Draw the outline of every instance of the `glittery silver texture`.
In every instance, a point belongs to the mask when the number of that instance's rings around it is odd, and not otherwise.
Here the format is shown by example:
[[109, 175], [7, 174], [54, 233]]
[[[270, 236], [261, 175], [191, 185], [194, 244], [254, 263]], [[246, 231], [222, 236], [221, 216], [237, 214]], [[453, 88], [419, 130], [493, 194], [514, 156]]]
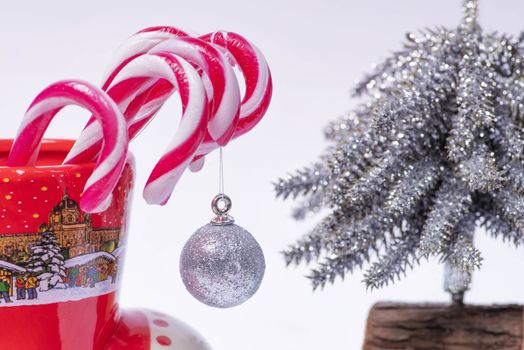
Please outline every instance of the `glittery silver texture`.
[[466, 272], [462, 270], [457, 268], [450, 264], [445, 264], [445, 272], [444, 289], [452, 294], [458, 294], [462, 293], [467, 290], [471, 280], [471, 275]]
[[465, 0], [463, 21], [456, 29], [439, 28], [408, 35], [404, 47], [383, 61], [354, 88], [354, 96], [364, 100], [355, 110], [328, 125], [324, 133], [330, 145], [324, 155], [312, 165], [278, 180], [274, 187], [278, 197], [303, 197], [293, 215], [300, 220], [312, 213], [328, 212], [327, 216], [310, 232], [283, 253], [287, 264], [319, 261], [309, 276], [315, 289], [368, 264], [364, 280], [367, 288], [379, 288], [399, 278], [423, 258], [436, 257], [450, 266], [448, 290], [454, 294], [463, 294], [474, 270], [480, 267], [482, 260], [481, 254], [473, 245], [473, 231], [480, 225], [491, 235], [501, 237], [518, 246], [524, 242], [524, 33], [517, 37], [484, 31], [477, 22], [478, 5], [476, 0]]
[[207, 224], [196, 231], [187, 242], [183, 249], [180, 261], [180, 270], [183, 281], [187, 289], [196, 299], [209, 306], [220, 308], [230, 308], [241, 304], [250, 298], [258, 289], [263, 279], [265, 268], [265, 261], [262, 249], [250, 233], [236, 224], [224, 225]]

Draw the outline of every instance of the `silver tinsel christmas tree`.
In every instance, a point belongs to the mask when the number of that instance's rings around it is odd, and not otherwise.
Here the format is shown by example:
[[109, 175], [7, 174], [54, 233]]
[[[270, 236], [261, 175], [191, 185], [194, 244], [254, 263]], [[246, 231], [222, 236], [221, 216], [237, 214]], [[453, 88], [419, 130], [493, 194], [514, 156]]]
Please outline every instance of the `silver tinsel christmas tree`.
[[446, 264], [446, 288], [459, 302], [469, 283], [472, 272], [481, 266], [481, 253], [473, 246], [473, 235], [476, 227], [482, 227], [490, 234], [510, 241], [518, 246], [524, 241], [524, 34], [518, 37], [484, 32], [477, 22], [478, 1], [466, 0], [463, 20], [457, 29], [438, 28], [408, 35], [404, 47], [380, 64], [355, 87], [354, 95], [364, 100], [357, 109], [327, 126], [325, 133], [331, 145], [319, 161], [278, 181], [275, 185], [277, 195], [284, 198], [305, 197], [293, 214], [298, 220], [308, 213], [327, 209], [328, 213], [312, 231], [283, 253], [288, 264], [318, 260], [318, 266], [309, 274], [315, 289], [329, 282], [369, 263], [364, 282], [370, 288], [379, 288], [398, 278], [422, 258], [436, 256]]

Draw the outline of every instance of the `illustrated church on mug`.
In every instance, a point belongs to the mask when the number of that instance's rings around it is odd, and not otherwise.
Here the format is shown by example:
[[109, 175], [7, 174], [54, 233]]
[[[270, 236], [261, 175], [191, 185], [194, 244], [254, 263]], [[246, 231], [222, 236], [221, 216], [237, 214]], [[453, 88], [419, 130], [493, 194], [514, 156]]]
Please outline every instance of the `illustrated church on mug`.
[[24, 233], [0, 235], [0, 260], [7, 261], [19, 265], [23, 265], [29, 257], [30, 251], [30, 246], [38, 241], [42, 232], [53, 231], [58, 241], [65, 259], [69, 259], [79, 255], [87, 254], [102, 251], [111, 253], [119, 246], [120, 232], [120, 228], [100, 228], [94, 229], [92, 226], [92, 219], [90, 214], [81, 212], [78, 204], [75, 200], [71, 199], [66, 189], [62, 199], [55, 206], [49, 214], [48, 223], [43, 223], [39, 228], [38, 232], [32, 233]]

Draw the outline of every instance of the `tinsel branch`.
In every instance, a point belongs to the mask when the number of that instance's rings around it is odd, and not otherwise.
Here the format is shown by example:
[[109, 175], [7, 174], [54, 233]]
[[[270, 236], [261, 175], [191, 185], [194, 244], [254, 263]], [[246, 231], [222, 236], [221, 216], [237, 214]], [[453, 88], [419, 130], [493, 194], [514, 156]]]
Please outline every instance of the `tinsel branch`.
[[403, 176], [395, 185], [390, 192], [387, 198], [386, 205], [386, 210], [391, 213], [396, 217], [401, 217], [414, 207], [414, 206], [422, 197], [427, 195], [436, 185], [440, 177], [441, 169], [436, 159], [423, 159], [408, 167]]
[[313, 214], [317, 213], [322, 209], [324, 202], [324, 193], [320, 192], [316, 192], [305, 199], [296, 207], [293, 210], [292, 216], [297, 220], [302, 220], [306, 218], [309, 214]]
[[298, 197], [300, 195], [306, 195], [315, 192], [327, 184], [326, 182], [326, 168], [321, 164], [316, 164], [311, 167], [299, 170], [294, 174], [289, 174], [285, 179], [279, 179], [277, 183], [274, 185], [278, 197], [282, 197], [286, 199], [290, 196], [294, 198]]
[[489, 213], [483, 213], [483, 220], [480, 225], [489, 233], [494, 237], [501, 237], [503, 241], [507, 241], [513, 244], [518, 247], [524, 244], [524, 235], [519, 233], [509, 224], [503, 219], [496, 215]]
[[399, 164], [395, 164], [398, 158], [391, 157], [388, 155], [386, 159], [382, 160], [378, 165], [370, 169], [370, 170], [348, 189], [347, 196], [348, 203], [352, 207], [361, 206], [370, 201], [373, 196], [377, 196], [379, 192], [383, 192], [388, 186], [388, 185], [397, 180]]
[[520, 156], [524, 153], [524, 141], [520, 133], [517, 129], [512, 120], [505, 120], [499, 116], [495, 119], [494, 126], [495, 126], [492, 130], [492, 138], [499, 151], [511, 161], [516, 160], [518, 161]]
[[394, 238], [394, 240], [376, 262], [374, 262], [364, 275], [364, 282], [369, 289], [376, 289], [382, 287], [406, 274], [407, 270], [413, 268], [414, 264], [420, 259], [416, 255], [419, 244], [423, 221], [419, 220], [413, 222], [414, 225], [407, 230], [400, 236]]
[[497, 165], [494, 153], [489, 150], [486, 145], [481, 144], [474, 148], [468, 158], [459, 163], [456, 170], [459, 177], [467, 184], [469, 189], [472, 191], [478, 190], [483, 192], [492, 191], [501, 187], [506, 179], [502, 170]]
[[467, 212], [472, 203], [470, 191], [459, 181], [453, 178], [447, 178], [440, 186], [435, 195], [435, 198], [428, 214], [424, 227], [421, 239], [420, 249], [423, 255], [433, 255], [441, 253], [444, 247], [451, 236], [453, 230]]
[[524, 236], [524, 196], [522, 196], [506, 189], [503, 189], [493, 194], [494, 202], [494, 208], [506, 221], [510, 223], [515, 230], [522, 236]]
[[324, 135], [327, 140], [337, 142], [343, 142], [347, 143], [356, 141], [361, 135], [362, 130], [366, 127], [366, 123], [361, 119], [366, 116], [361, 113], [347, 113], [342, 117], [335, 121], [330, 123], [325, 127], [324, 131]]
[[408, 75], [413, 75], [428, 58], [427, 53], [431, 51], [439, 52], [445, 50], [444, 47], [448, 42], [451, 32], [444, 28], [422, 31], [419, 36], [411, 32], [406, 35], [407, 41], [404, 45], [403, 49], [394, 53], [375, 67], [373, 73], [366, 75], [363, 79], [358, 82], [353, 90], [353, 94], [356, 98], [365, 94], [372, 95], [372, 92], [376, 92], [385, 91], [392, 81], [397, 81], [400, 77]]
[[322, 236], [317, 233], [311, 233], [292, 246], [283, 252], [287, 266], [293, 263], [298, 265], [302, 261], [308, 263], [314, 259], [317, 259], [320, 255], [323, 248], [323, 240]]
[[462, 235], [456, 235], [453, 240], [445, 249], [443, 259], [448, 262], [453, 266], [463, 271], [470, 272], [480, 267], [482, 259], [479, 251], [473, 245], [473, 241]]
[[325, 242], [329, 233], [335, 229], [339, 230], [346, 225], [344, 217], [338, 212], [333, 212], [318, 223], [314, 229], [293, 245], [283, 252], [286, 262], [288, 265], [292, 263], [297, 264], [303, 261], [308, 263], [314, 258], [318, 258], [323, 250], [325, 250], [326, 246]]
[[482, 258], [479, 250], [474, 247], [473, 242], [473, 235], [476, 225], [476, 216], [474, 213], [470, 213], [459, 222], [454, 229], [449, 240], [446, 245], [442, 250], [442, 260], [445, 261], [455, 268], [470, 273], [481, 266]]
[[329, 251], [335, 253], [327, 256], [319, 265], [319, 269], [314, 269], [308, 277], [310, 278], [314, 289], [319, 287], [323, 288], [327, 282], [333, 283], [337, 277], [344, 278], [345, 274], [352, 271], [356, 268], [361, 268], [364, 263], [370, 260], [370, 252], [376, 252], [380, 249], [379, 245], [386, 246], [387, 236], [399, 228], [399, 223], [394, 220], [382, 210], [378, 208], [374, 208], [369, 215], [342, 226], [331, 227], [326, 233], [325, 244]]

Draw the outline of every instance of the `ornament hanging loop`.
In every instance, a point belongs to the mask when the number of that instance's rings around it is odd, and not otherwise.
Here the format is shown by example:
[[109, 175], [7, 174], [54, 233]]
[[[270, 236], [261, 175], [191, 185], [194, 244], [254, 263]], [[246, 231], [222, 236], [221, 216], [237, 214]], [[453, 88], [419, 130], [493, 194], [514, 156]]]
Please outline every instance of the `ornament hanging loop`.
[[226, 225], [230, 225], [234, 223], [234, 218], [228, 214], [232, 207], [232, 202], [229, 196], [222, 193], [220, 193], [212, 199], [211, 207], [213, 211], [217, 216], [211, 220], [211, 224], [219, 226]]

